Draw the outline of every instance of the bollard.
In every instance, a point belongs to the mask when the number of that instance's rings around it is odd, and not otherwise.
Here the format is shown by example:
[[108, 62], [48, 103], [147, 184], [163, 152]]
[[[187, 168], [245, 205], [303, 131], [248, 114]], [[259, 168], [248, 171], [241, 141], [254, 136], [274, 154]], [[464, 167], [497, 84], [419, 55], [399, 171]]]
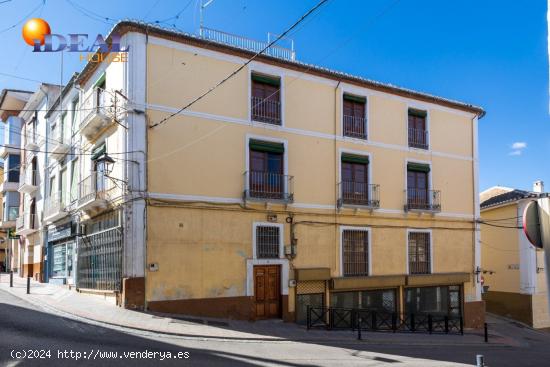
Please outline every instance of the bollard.
[[476, 367], [483, 367], [485, 366], [484, 361], [484, 356], [482, 355], [477, 355], [476, 358]]
[[358, 340], [362, 340], [361, 326], [362, 322], [361, 317], [359, 317], [358, 320], [358, 334], [357, 338]]
[[484, 340], [487, 344], [488, 340], [488, 325], [485, 321], [484, 326]]
[[13, 287], [13, 271], [10, 271], [10, 287]]
[[30, 277], [27, 277], [27, 294], [30, 294]]

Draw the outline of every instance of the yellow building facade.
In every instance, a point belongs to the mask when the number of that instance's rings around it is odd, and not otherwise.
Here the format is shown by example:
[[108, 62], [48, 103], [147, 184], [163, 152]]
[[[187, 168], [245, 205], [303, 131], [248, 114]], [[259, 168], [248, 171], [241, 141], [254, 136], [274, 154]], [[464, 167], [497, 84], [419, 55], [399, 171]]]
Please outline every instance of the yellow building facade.
[[[297, 62], [261, 55], [203, 98], [195, 99], [241, 66], [254, 54], [249, 51], [131, 22], [121, 22], [114, 30], [131, 44], [128, 67], [134, 83], [146, 92], [141, 98], [130, 98], [129, 106], [146, 116], [146, 198], [144, 304], [148, 310], [245, 319], [279, 318], [303, 323], [307, 307], [337, 307], [368, 308], [397, 313], [426, 313], [463, 315], [466, 326], [479, 327], [485, 317], [476, 270], [481, 261], [475, 221], [478, 215], [477, 158], [477, 122], [484, 113], [481, 108], [383, 84]], [[90, 83], [102, 70], [89, 64], [80, 77], [82, 84]]]
[[547, 283], [544, 270], [544, 252], [535, 248], [529, 241], [521, 228], [523, 212], [527, 204], [542, 195], [548, 195], [543, 192], [543, 185], [542, 181], [536, 181], [532, 191], [519, 190], [503, 187], [494, 187], [481, 193], [481, 218], [485, 223], [481, 227], [482, 265], [484, 275], [484, 289], [483, 298], [486, 303], [487, 311], [516, 319], [535, 328], [550, 328], [550, 318]]

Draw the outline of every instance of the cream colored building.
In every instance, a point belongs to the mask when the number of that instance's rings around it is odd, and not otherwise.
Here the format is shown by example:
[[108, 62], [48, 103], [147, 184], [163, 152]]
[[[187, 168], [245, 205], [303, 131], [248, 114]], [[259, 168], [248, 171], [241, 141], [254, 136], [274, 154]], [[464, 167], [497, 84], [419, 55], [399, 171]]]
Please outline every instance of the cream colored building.
[[[246, 319], [278, 318], [303, 323], [307, 306], [365, 308], [404, 315], [412, 313], [463, 316], [466, 326], [482, 326], [485, 312], [476, 271], [481, 264], [476, 220], [479, 216], [478, 185], [477, 124], [484, 111], [479, 107], [400, 88], [294, 61], [292, 53], [272, 47], [210, 93], [182, 109], [248, 61], [255, 52], [214, 40], [207, 31], [203, 38], [125, 20], [114, 27], [123, 48], [129, 46], [128, 62], [88, 63], [59, 101], [60, 111], [70, 110], [73, 102], [81, 114], [62, 154], [52, 146], [47, 149], [58, 162], [48, 173], [46, 204], [58, 188], [66, 189], [60, 167], [79, 173], [76, 199], [63, 203], [64, 220], [75, 224], [75, 233], [53, 220], [46, 223], [49, 261], [58, 254], [67, 254], [67, 236], [75, 236], [76, 288], [115, 293], [121, 305], [157, 311]], [[63, 123], [63, 114], [53, 111], [47, 115], [50, 135]], [[97, 254], [108, 260], [106, 265], [97, 268]]]
[[[132, 153], [135, 163], [126, 179], [136, 181], [146, 171], [146, 187], [140, 195], [147, 200], [144, 233], [129, 231], [134, 239], [144, 238], [145, 246], [124, 244], [125, 258], [132, 252], [135, 268], [123, 270], [129, 274], [122, 290], [125, 299], [143, 300], [148, 310], [251, 319], [271, 317], [303, 321], [306, 306], [359, 307], [406, 313], [464, 314], [466, 326], [478, 326], [483, 320], [484, 309], [475, 272], [480, 263], [480, 251], [474, 221], [478, 217], [477, 172], [477, 122], [484, 110], [474, 106], [403, 89], [296, 62], [283, 56], [260, 56], [218, 88], [186, 109], [179, 110], [246, 62], [253, 52], [184, 34], [131, 22], [120, 22], [113, 30], [130, 49], [127, 64], [88, 64], [77, 79], [81, 85], [91, 85], [103, 76], [128, 99], [123, 103], [128, 116], [121, 122], [128, 128], [125, 149]], [[170, 115], [169, 121], [152, 127]], [[147, 267], [140, 269], [139, 258]]]
[[542, 195], [546, 195], [542, 181], [536, 181], [532, 191], [519, 190], [503, 187], [493, 187], [481, 193], [481, 218], [485, 223], [481, 227], [482, 265], [485, 290], [483, 296], [488, 311], [516, 319], [536, 328], [550, 328], [550, 314], [548, 302], [548, 290], [545, 275], [544, 252], [532, 246], [521, 228], [523, 212], [527, 203], [534, 200]]

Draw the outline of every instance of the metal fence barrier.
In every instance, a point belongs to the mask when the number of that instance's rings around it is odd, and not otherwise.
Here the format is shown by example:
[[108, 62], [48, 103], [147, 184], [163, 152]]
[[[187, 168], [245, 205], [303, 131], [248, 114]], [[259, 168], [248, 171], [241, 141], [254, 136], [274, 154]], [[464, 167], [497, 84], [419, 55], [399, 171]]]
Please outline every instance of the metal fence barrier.
[[79, 243], [78, 260], [78, 271], [77, 284], [78, 288], [100, 290], [117, 291], [121, 291], [122, 271], [122, 230], [119, 228], [113, 228], [99, 232], [82, 236]]
[[392, 312], [387, 312], [364, 309], [327, 307], [315, 307], [307, 306], [307, 328], [323, 328], [329, 330], [339, 329], [373, 331], [404, 332], [443, 333], [456, 333], [463, 334], [463, 316], [421, 314], [411, 314]]

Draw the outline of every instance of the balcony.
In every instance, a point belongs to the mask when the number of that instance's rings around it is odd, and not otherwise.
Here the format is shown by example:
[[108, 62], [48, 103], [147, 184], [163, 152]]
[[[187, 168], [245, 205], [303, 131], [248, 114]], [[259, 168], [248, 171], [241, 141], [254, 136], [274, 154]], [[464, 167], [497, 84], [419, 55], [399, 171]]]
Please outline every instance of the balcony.
[[259, 171], [248, 171], [243, 174], [245, 189], [243, 194], [244, 200], [270, 201], [288, 203], [293, 201], [293, 176], [269, 172]]
[[51, 146], [50, 151], [55, 159], [59, 160], [63, 158], [70, 150], [69, 139], [64, 136], [63, 132], [60, 128], [56, 128], [52, 130], [52, 136], [50, 140]]
[[49, 223], [53, 222], [64, 217], [68, 215], [68, 212], [64, 209], [66, 209], [66, 205], [65, 201], [66, 197], [70, 193], [56, 192], [50, 196], [45, 199], [44, 210], [44, 220]]
[[406, 198], [405, 211], [432, 212], [441, 212], [440, 191], [438, 190], [434, 190], [418, 189], [410, 188], [405, 191]]
[[93, 139], [99, 131], [100, 131], [112, 122], [108, 105], [110, 101], [109, 94], [101, 88], [95, 88], [92, 92], [83, 102], [81, 106], [81, 119], [79, 127], [81, 133], [89, 139]]
[[25, 144], [24, 148], [29, 151], [36, 150], [38, 150], [40, 146], [43, 141], [42, 139], [39, 139], [38, 134], [34, 131], [30, 130], [32, 131], [27, 131], [25, 134]]
[[421, 149], [425, 149], [425, 150], [429, 149], [429, 135], [427, 130], [410, 128], [408, 130], [408, 143], [409, 147]]
[[18, 217], [16, 223], [16, 235], [28, 235], [37, 231], [38, 229], [38, 218], [36, 214], [27, 213], [23, 213], [23, 215]]
[[8, 209], [7, 216], [5, 212], [2, 219], [2, 221], [0, 221], [0, 228], [4, 229], [16, 227], [16, 221], [19, 215], [19, 207], [17, 206], [11, 206], [6, 209]]
[[364, 117], [358, 117], [354, 116], [344, 115], [343, 118], [343, 136], [366, 140], [367, 138], [367, 119]]
[[267, 123], [275, 125], [281, 125], [281, 105], [280, 101], [276, 100], [272, 100], [255, 97], [251, 97], [251, 119], [255, 121]]
[[24, 175], [20, 176], [20, 181], [18, 191], [21, 193], [32, 194], [37, 190], [38, 186], [38, 171], [30, 169], [26, 169], [24, 172]]
[[0, 184], [0, 192], [2, 193], [10, 191], [15, 192], [13, 191], [18, 191], [19, 186], [19, 182], [5, 181]]
[[339, 193], [338, 207], [348, 206], [351, 207], [362, 207], [370, 209], [375, 209], [380, 207], [380, 187], [376, 184], [370, 184], [358, 182], [352, 182], [344, 181], [339, 183], [338, 191]]
[[0, 158], [5, 159], [8, 154], [20, 154], [20, 150], [19, 146], [6, 143], [7, 144], [0, 145]]
[[110, 183], [105, 176], [96, 172], [93, 173], [80, 182], [78, 186], [79, 196], [78, 203], [78, 207], [80, 210], [87, 211], [100, 210], [108, 207], [112, 189]]

